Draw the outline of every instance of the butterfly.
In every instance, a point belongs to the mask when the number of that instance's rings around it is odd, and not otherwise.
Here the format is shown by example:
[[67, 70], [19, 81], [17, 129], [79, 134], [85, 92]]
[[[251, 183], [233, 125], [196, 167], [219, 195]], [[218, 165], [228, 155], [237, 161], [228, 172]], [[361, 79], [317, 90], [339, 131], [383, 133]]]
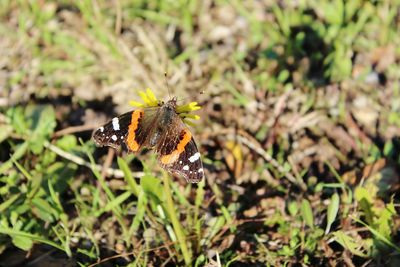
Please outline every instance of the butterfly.
[[109, 122], [95, 130], [93, 134], [93, 138], [97, 146], [109, 146], [115, 148], [125, 145], [130, 152], [137, 152], [144, 148], [154, 149], [161, 167], [171, 173], [183, 176], [189, 182], [196, 183], [202, 180], [204, 176], [203, 166], [198, 149], [194, 140], [192, 134], [179, 115], [177, 111], [177, 100], [175, 97], [166, 102], [159, 102], [157, 106], [140, 108], [126, 113], [114, 118]]

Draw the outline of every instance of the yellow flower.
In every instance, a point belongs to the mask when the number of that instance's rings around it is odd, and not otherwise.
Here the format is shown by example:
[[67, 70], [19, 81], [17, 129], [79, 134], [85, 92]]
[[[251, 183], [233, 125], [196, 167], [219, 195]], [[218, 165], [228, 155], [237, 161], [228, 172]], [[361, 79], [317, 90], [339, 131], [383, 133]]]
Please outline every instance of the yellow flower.
[[[190, 114], [193, 110], [194, 111], [201, 109], [201, 105], [200, 107], [197, 102], [190, 102], [192, 103], [181, 105], [177, 105], [176, 110], [179, 116], [183, 119], [184, 123], [188, 124], [189, 125], [193, 125], [193, 124], [190, 120], [199, 120], [200, 118], [198, 115]], [[143, 108], [141, 107], [155, 107], [160, 106], [163, 102], [157, 99], [151, 89], [147, 88], [146, 91], [139, 91], [139, 95], [143, 102], [143, 103], [136, 101], [130, 101], [129, 103], [131, 106]]]
[[143, 101], [145, 103], [141, 103], [133, 100], [129, 102], [129, 104], [135, 107], [154, 107], [159, 105], [159, 101], [156, 98], [153, 92], [148, 88], [147, 87], [146, 91], [139, 91], [139, 95]]

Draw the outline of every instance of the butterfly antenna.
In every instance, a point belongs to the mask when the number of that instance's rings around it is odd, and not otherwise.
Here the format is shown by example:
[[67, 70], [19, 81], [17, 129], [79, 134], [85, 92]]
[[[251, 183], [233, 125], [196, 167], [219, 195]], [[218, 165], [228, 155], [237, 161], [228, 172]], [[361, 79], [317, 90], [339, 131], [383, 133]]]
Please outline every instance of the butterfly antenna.
[[168, 91], [169, 99], [171, 99], [171, 93], [168, 82], [167, 76], [167, 72], [164, 72], [165, 83]]
[[[178, 102], [180, 102], [184, 101], [188, 99], [192, 99], [194, 97], [190, 96], [189, 97], [181, 98], [183, 99], [178, 99]], [[200, 95], [205, 94], [205, 91], [203, 90], [199, 92]]]

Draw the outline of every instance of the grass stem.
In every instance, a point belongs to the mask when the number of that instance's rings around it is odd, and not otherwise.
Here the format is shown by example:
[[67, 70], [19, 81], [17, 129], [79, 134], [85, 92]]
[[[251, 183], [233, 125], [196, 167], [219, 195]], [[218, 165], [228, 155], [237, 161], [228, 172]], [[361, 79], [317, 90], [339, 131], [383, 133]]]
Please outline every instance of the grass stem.
[[169, 182], [170, 177], [169, 176], [166, 172], [164, 172], [163, 177], [163, 182], [165, 194], [166, 201], [165, 206], [165, 208], [171, 221], [172, 225], [182, 252], [186, 266], [189, 266], [191, 263], [191, 256], [187, 246], [185, 233], [184, 233], [181, 225], [178, 219], [178, 217], [175, 209], [170, 187]]

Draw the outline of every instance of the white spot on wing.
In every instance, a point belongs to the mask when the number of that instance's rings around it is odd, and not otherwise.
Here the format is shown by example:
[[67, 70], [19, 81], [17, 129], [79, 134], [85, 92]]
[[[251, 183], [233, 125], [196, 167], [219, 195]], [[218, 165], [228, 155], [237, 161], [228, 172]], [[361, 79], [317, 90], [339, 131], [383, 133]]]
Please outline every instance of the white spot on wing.
[[189, 166], [188, 165], [184, 165], [186, 166], [183, 166], [183, 170], [188, 171], [189, 170]]
[[203, 172], [203, 168], [199, 168], [198, 171], [198, 173], [202, 173]]
[[119, 121], [120, 120], [116, 117], [112, 119], [113, 130], [114, 129], [116, 131], [120, 130]]
[[111, 139], [115, 141], [117, 140], [117, 136], [116, 135], [112, 135]]
[[179, 164], [182, 164], [182, 161], [179, 161]]
[[192, 163], [196, 161], [197, 159], [198, 161], [200, 157], [200, 153], [198, 152], [197, 152], [189, 158], [189, 161]]
[[104, 127], [100, 127], [99, 129], [101, 133], [102, 132], [104, 131]]

